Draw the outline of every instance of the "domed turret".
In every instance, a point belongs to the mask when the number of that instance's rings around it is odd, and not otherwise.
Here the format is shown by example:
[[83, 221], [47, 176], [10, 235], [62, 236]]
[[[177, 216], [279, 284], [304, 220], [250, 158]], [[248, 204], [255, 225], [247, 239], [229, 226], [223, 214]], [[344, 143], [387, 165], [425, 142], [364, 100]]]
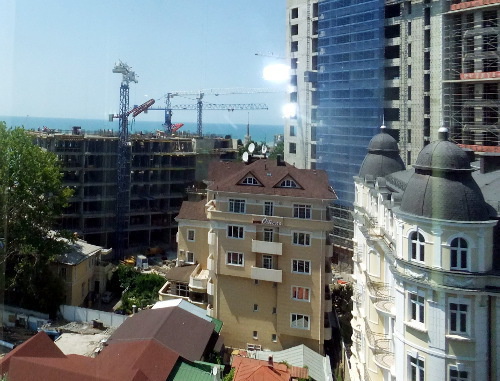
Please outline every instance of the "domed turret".
[[433, 142], [425, 147], [419, 154], [415, 166], [415, 171], [408, 183], [401, 202], [401, 211], [415, 215], [430, 218], [459, 221], [481, 221], [488, 220], [488, 208], [481, 191], [479, 187], [472, 177], [472, 170], [467, 153], [448, 140], [448, 129], [440, 128], [437, 141]]
[[366, 155], [359, 172], [359, 177], [363, 178], [367, 175], [373, 176], [373, 178], [384, 177], [389, 174], [395, 172], [406, 169], [399, 154], [399, 150], [396, 140], [386, 132], [385, 126], [381, 126], [381, 132], [373, 137], [370, 142], [368, 148], [368, 154]]

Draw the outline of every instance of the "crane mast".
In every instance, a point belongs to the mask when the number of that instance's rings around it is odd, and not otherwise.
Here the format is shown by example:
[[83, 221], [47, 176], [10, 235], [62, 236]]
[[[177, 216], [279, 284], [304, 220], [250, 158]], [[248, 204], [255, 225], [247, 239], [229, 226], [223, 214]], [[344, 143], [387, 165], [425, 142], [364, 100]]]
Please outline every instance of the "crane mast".
[[120, 88], [120, 104], [118, 117], [119, 119], [119, 136], [117, 158], [117, 178], [118, 182], [116, 200], [116, 217], [115, 258], [121, 259], [124, 257], [125, 239], [126, 237], [125, 232], [128, 227], [128, 219], [130, 204], [130, 162], [131, 152], [129, 142], [128, 119], [129, 114], [128, 110], [129, 106], [129, 83], [132, 82], [138, 83], [135, 74], [128, 65], [120, 61], [113, 69], [113, 73], [122, 74], [122, 80]]

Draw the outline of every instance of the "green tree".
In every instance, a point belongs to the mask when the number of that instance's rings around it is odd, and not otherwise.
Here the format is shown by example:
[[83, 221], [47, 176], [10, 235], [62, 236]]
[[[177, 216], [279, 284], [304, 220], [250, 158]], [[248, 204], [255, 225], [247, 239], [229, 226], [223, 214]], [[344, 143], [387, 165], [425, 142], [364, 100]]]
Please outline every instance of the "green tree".
[[281, 155], [282, 161], [284, 158], [284, 142], [282, 141], [280, 141], [273, 147], [269, 156], [269, 159], [276, 159], [277, 157], [277, 155]]
[[0, 234], [3, 242], [2, 259], [1, 263], [5, 270], [1, 285], [8, 303], [53, 314], [64, 299], [62, 284], [60, 280], [51, 273], [49, 266], [51, 261], [65, 250], [67, 244], [61, 239], [61, 234], [54, 231], [55, 224], [71, 194], [71, 190], [63, 186], [61, 170], [57, 156], [33, 144], [32, 139], [22, 127], [8, 128], [4, 122], [0, 122], [0, 144], [2, 150], [0, 161], [0, 209], [3, 221], [3, 228]]

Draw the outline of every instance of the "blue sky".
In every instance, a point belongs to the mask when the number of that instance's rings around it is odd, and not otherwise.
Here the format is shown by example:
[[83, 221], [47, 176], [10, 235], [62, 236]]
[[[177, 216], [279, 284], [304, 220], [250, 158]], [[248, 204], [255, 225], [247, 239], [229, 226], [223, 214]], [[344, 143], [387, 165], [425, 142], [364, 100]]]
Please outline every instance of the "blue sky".
[[[272, 84], [262, 79], [262, 69], [266, 65], [277, 61], [273, 58], [255, 55], [256, 52], [285, 56], [285, 0], [43, 0], [3, 0], [0, 15], [0, 49], [2, 56], [0, 63], [0, 115], [103, 119], [110, 113], [118, 111], [121, 75], [112, 73], [114, 63], [121, 60], [131, 66], [138, 76], [139, 83], [130, 85], [130, 104], [140, 104], [152, 97], [163, 106], [163, 94], [173, 91], [187, 91], [214, 88], [264, 88], [285, 89], [284, 85]], [[250, 122], [257, 124], [282, 124], [281, 107], [286, 100], [286, 94], [280, 93], [206, 97], [205, 102], [222, 103], [267, 103], [270, 110], [250, 112]], [[205, 111], [204, 122], [246, 123], [248, 116], [247, 112]], [[186, 111], [179, 111], [174, 114], [173, 122], [196, 122], [196, 115]], [[162, 112], [157, 111], [140, 116], [146, 120], [163, 120]], [[192, 103], [194, 97], [175, 99], [175, 103]]]

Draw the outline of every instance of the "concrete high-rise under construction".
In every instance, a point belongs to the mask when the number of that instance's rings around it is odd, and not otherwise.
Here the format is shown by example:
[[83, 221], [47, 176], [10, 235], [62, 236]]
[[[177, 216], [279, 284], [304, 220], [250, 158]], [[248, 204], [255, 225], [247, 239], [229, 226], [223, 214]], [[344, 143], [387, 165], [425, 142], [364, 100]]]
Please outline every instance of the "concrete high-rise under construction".
[[397, 141], [405, 164], [413, 164], [419, 151], [431, 140], [436, 138], [438, 129], [443, 125], [449, 128], [451, 139], [475, 150], [499, 151], [499, 130], [498, 105], [500, 76], [498, 39], [499, 35], [498, 16], [500, 5], [496, 0], [465, 1], [447, 0], [402, 1], [287, 0], [288, 21], [287, 46], [292, 72], [290, 101], [297, 104], [297, 115], [287, 121], [285, 128], [285, 159], [301, 168], [317, 168], [326, 170], [340, 201], [350, 206], [354, 199], [353, 178], [358, 172], [369, 141], [383, 122]]

